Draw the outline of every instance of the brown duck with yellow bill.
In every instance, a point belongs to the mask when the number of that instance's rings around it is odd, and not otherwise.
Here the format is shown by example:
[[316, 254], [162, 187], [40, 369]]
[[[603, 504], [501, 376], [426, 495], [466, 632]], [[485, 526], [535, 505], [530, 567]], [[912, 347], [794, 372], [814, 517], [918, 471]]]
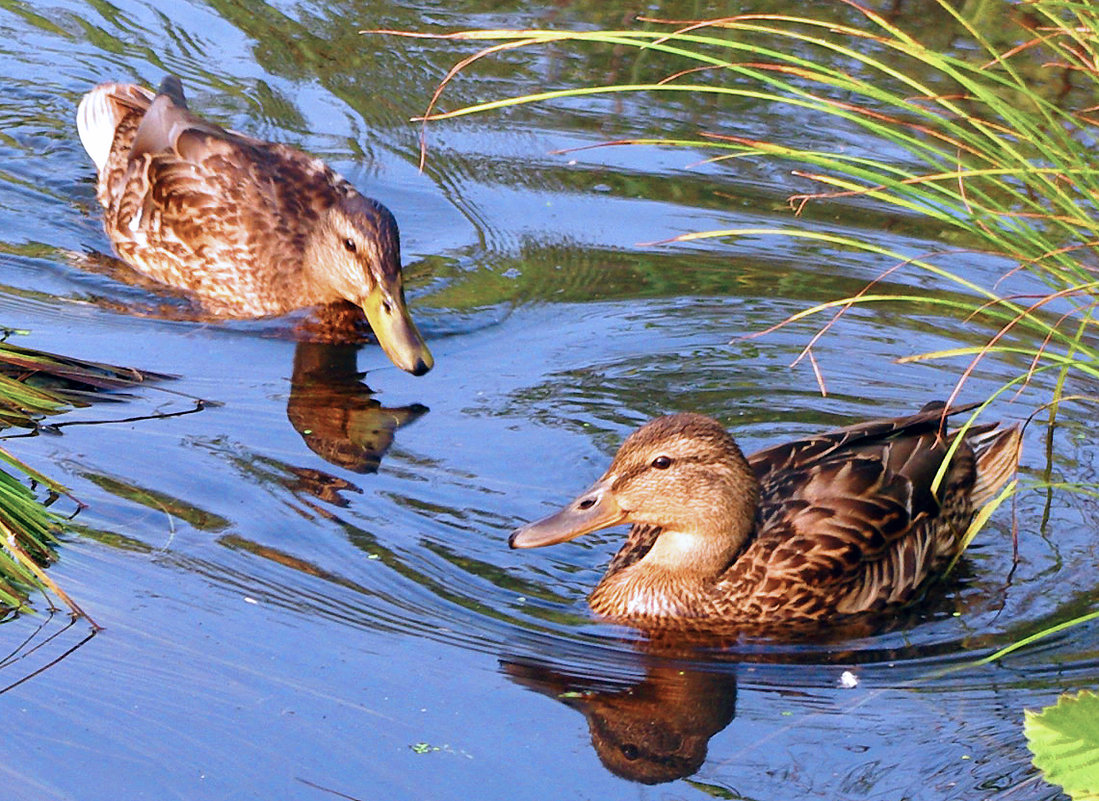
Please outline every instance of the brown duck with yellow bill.
[[[944, 431], [945, 405], [933, 402], [913, 416], [864, 423], [763, 450], [746, 458], [720, 423], [698, 414], [678, 414], [653, 420], [626, 439], [604, 476], [559, 513], [514, 531], [508, 542], [515, 549], [558, 543], [605, 527], [631, 523], [630, 535], [588, 600], [597, 614], [644, 628], [745, 624], [753, 627], [832, 620], [911, 601], [925, 582], [956, 554], [975, 510], [992, 499], [1017, 468], [1020, 446], [1019, 429], [986, 424], [972, 426], [961, 434]], [[931, 487], [952, 443], [957, 445], [937, 493]]]
[[321, 161], [287, 145], [258, 140], [207, 122], [188, 111], [179, 80], [169, 75], [156, 93], [137, 85], [106, 83], [93, 88], [80, 103], [77, 119], [81, 140], [98, 169], [97, 197], [104, 209], [104, 227], [120, 257], [146, 276], [193, 294], [212, 317], [241, 318], [283, 314], [295, 309], [345, 301], [361, 307], [385, 352], [396, 365], [418, 376], [430, 370], [434, 360], [410, 317], [404, 298], [397, 223], [382, 204], [364, 196]]

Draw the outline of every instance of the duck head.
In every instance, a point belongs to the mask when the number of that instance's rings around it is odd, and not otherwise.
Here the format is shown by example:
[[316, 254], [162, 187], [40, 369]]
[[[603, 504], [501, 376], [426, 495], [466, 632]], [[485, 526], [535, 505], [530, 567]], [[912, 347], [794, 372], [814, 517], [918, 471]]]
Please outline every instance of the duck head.
[[346, 300], [362, 308], [372, 329], [384, 351], [395, 365], [417, 376], [425, 374], [433, 365], [433, 359], [421, 335], [412, 320], [404, 297], [398, 229], [395, 219], [385, 206], [355, 192], [341, 198], [323, 213], [306, 246], [306, 263], [323, 302]]
[[654, 420], [627, 437], [604, 476], [559, 512], [512, 532], [508, 542], [512, 548], [531, 548], [563, 542], [592, 531], [624, 523], [633, 524], [639, 536], [632, 536], [615, 560], [607, 579], [619, 568], [705, 577], [715, 577], [736, 558], [753, 532], [759, 490], [758, 481], [735, 441], [719, 422], [699, 414], [677, 414]]

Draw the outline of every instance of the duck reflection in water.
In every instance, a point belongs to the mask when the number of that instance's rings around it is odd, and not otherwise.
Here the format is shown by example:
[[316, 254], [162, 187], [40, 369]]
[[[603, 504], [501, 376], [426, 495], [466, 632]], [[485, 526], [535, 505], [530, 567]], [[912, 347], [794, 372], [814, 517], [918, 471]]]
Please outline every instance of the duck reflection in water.
[[518, 684], [555, 699], [582, 713], [587, 721], [594, 750], [605, 767], [618, 777], [644, 784], [660, 784], [695, 774], [705, 762], [709, 740], [734, 720], [737, 689], [732, 665], [701, 666], [675, 660], [653, 660], [644, 664], [644, 677], [639, 680], [582, 675], [579, 671], [562, 670], [536, 659], [503, 659], [502, 671]]
[[383, 407], [357, 371], [356, 355], [359, 346], [300, 341], [296, 346], [287, 415], [292, 425], [312, 451], [331, 464], [359, 473], [372, 473], [378, 470], [382, 457], [392, 444], [397, 430], [417, 419], [429, 410], [419, 403], [396, 407]]

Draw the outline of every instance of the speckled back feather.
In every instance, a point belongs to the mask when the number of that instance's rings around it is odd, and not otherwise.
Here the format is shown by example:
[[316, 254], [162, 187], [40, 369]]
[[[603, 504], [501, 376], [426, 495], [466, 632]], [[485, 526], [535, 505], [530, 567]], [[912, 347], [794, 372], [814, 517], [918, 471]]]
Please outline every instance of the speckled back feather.
[[[219, 127], [188, 112], [178, 80], [168, 77], [157, 95], [136, 85], [108, 83], [97, 86], [82, 100], [77, 117], [81, 138], [100, 171], [96, 194], [105, 211], [104, 224], [120, 256], [146, 275], [163, 283], [194, 292], [213, 316], [250, 317], [285, 313], [293, 309], [337, 300], [301, 277], [307, 237], [325, 211], [341, 200], [360, 197], [354, 187], [317, 159], [286, 145], [262, 141]], [[389, 249], [399, 251], [394, 223], [391, 228]], [[386, 219], [391, 224], [389, 212], [375, 203]]]
[[[194, 115], [187, 106], [179, 78], [167, 76], [156, 94], [135, 85], [108, 83], [97, 86], [82, 99], [76, 117], [81, 140], [98, 168], [97, 197], [104, 210], [104, 227], [118, 255], [144, 277], [184, 292], [206, 319], [263, 317], [311, 307], [317, 333], [326, 341], [358, 341], [357, 323], [365, 317], [384, 351], [397, 367], [420, 376], [435, 363], [406, 306], [397, 223], [383, 204], [366, 197], [318, 159], [286, 145], [263, 141], [223, 128]], [[356, 308], [356, 320], [324, 310]]]

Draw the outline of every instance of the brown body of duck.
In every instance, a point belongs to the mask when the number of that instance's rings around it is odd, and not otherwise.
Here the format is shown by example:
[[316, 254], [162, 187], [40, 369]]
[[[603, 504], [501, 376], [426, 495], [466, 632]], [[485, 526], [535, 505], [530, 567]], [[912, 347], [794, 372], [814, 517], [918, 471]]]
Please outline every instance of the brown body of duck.
[[[1017, 426], [974, 425], [960, 433], [944, 431], [945, 416], [965, 410], [932, 403], [913, 416], [864, 423], [765, 449], [746, 458], [720, 422], [698, 414], [678, 414], [653, 420], [626, 439], [604, 476], [559, 513], [514, 531], [508, 541], [513, 549], [549, 545], [616, 524], [632, 524], [628, 538], [588, 600], [600, 616], [646, 628], [734, 625], [777, 627], [784, 623], [827, 622], [912, 601], [924, 583], [957, 554], [974, 511], [993, 498], [1016, 469], [1021, 445]], [[951, 446], [956, 446], [937, 492], [931, 489]]]
[[419, 376], [432, 368], [433, 360], [408, 312], [403, 291], [398, 228], [392, 214], [380, 203], [364, 196], [321, 161], [289, 146], [259, 140], [219, 127], [189, 112], [179, 80], [169, 75], [156, 93], [134, 84], [99, 84], [81, 100], [77, 116], [79, 134], [98, 171], [97, 197], [104, 209], [104, 226], [119, 256], [141, 273], [164, 284], [190, 292], [213, 318], [242, 318], [284, 314], [295, 309], [347, 301], [362, 308], [383, 349], [396, 365]]

